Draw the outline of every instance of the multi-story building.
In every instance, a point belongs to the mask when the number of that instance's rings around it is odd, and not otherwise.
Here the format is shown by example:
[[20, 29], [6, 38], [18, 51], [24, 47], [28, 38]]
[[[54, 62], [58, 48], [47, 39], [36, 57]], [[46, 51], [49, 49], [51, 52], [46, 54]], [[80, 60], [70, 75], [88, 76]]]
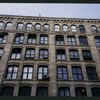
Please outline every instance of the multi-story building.
[[64, 18], [44, 17], [22, 16], [4, 15], [0, 15], [0, 88], [0, 95], [5, 96], [61, 96], [100, 96], [100, 19], [90, 19], [68, 18]]

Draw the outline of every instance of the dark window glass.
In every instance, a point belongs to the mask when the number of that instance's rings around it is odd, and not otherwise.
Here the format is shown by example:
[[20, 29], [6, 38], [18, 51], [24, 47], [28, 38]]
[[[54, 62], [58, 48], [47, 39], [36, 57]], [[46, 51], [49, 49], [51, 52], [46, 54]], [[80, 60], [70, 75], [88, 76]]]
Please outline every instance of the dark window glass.
[[20, 59], [21, 53], [21, 48], [13, 48], [12, 51], [11, 55], [11, 59]]
[[32, 74], [33, 76], [32, 72], [33, 74], [33, 66], [27, 65], [23, 67], [22, 79], [32, 79]]
[[16, 34], [15, 40], [14, 43], [17, 44], [22, 44], [24, 40], [24, 35], [22, 34]]
[[38, 79], [43, 79], [45, 78], [43, 77], [48, 75], [48, 67], [43, 65], [41, 65], [40, 67], [39, 65], [38, 72]]
[[84, 25], [79, 25], [79, 29], [81, 33], [82, 33], [86, 32], [85, 27]]
[[68, 36], [67, 38], [68, 42], [68, 45], [76, 45], [76, 41], [75, 36]]
[[57, 35], [56, 38], [56, 45], [64, 45], [64, 37], [61, 35]]
[[29, 34], [28, 37], [28, 39], [27, 43], [32, 44], [36, 43], [36, 35], [32, 34]]
[[92, 60], [92, 56], [90, 51], [88, 50], [82, 50], [83, 58], [85, 60]]
[[48, 42], [48, 36], [46, 35], [40, 35], [40, 43], [43, 44], [47, 44]]
[[79, 60], [78, 51], [76, 50], [69, 50], [70, 59], [73, 60]]
[[86, 68], [88, 77], [89, 80], [98, 80], [97, 73], [96, 74], [96, 69], [93, 67], [88, 67]]
[[59, 49], [56, 51], [56, 59], [59, 60], [65, 60], [65, 50]]
[[76, 66], [77, 67], [72, 67], [73, 79], [76, 80], [83, 80], [83, 77], [81, 68]]
[[16, 79], [17, 75], [18, 67], [18, 65], [9, 65], [7, 69], [6, 75], [5, 78], [8, 79]]
[[100, 46], [100, 37], [98, 36], [99, 37], [96, 36], [95, 38], [96, 46]]
[[8, 35], [7, 34], [3, 34], [1, 35], [0, 36], [0, 45], [2, 43], [6, 43]]
[[57, 76], [58, 74], [57, 78], [61, 80], [67, 80], [68, 78], [68, 74], [67, 67], [63, 66], [60, 67], [60, 65], [57, 69], [57, 74], [58, 72]]
[[87, 38], [83, 36], [79, 36], [80, 45], [88, 45]]
[[34, 59], [35, 54], [35, 50], [31, 48], [30, 48], [26, 49], [26, 51], [25, 58], [30, 59]]
[[81, 87], [77, 87], [76, 86], [75, 91], [76, 96], [87, 96], [86, 89], [87, 88]]
[[9, 86], [4, 86], [3, 88], [2, 86], [1, 95], [2, 96], [13, 96], [14, 88], [15, 87]]
[[58, 90], [58, 96], [70, 96], [70, 91], [68, 87], [59, 87]]
[[23, 86], [19, 88], [19, 91], [18, 96], [31, 96], [31, 87], [27, 86]]
[[91, 87], [92, 95], [93, 96], [100, 96], [100, 88], [96, 87], [92, 88]]
[[36, 96], [48, 96], [48, 87], [40, 86], [41, 87], [37, 87]]
[[48, 50], [46, 49], [40, 49], [39, 52], [39, 59], [48, 59]]

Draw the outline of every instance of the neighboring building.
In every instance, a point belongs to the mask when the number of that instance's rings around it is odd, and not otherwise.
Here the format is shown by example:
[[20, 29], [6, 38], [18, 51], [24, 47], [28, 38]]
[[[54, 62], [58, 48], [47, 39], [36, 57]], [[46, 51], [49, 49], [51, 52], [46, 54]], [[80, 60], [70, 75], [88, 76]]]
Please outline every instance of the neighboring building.
[[43, 96], [100, 96], [100, 19], [89, 19], [69, 18], [65, 18], [43, 17], [21, 16], [5, 15], [0, 15], [0, 88], [0, 95], [7, 96]]

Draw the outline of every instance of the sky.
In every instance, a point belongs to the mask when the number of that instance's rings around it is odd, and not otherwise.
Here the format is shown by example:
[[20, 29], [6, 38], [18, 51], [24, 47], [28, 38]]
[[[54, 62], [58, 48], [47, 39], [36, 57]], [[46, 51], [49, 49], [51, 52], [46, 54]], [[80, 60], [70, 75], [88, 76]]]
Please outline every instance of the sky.
[[15, 15], [30, 16], [39, 16], [40, 13], [41, 17], [56, 17], [71, 18], [87, 18], [96, 19], [100, 19], [100, 4], [77, 4], [71, 3], [73, 4], [68, 3], [70, 4], [66, 3], [0, 3], [0, 14], [11, 15]]

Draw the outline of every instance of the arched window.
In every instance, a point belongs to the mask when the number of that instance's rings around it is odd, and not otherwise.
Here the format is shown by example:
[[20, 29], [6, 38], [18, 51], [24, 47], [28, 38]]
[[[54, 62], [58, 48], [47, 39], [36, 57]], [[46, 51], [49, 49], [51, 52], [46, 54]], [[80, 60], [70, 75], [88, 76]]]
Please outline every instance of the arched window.
[[76, 96], [87, 96], [86, 89], [87, 88], [81, 87], [77, 87], [76, 86], [75, 91]]
[[92, 96], [100, 96], [100, 88], [98, 87], [93, 87], [92, 89], [91, 87]]
[[1, 96], [13, 96], [14, 88], [13, 86], [4, 86], [3, 88], [2, 86], [1, 92]]
[[37, 23], [36, 25], [35, 23], [35, 30], [41, 30], [41, 24]]
[[68, 71], [66, 66], [58, 66], [57, 71], [57, 79], [62, 80], [68, 80]]
[[18, 97], [19, 96], [31, 96], [31, 87], [29, 86], [21, 86], [19, 89]]
[[91, 26], [92, 32], [96, 32], [94, 33], [98, 32], [98, 30], [96, 26], [94, 25]]
[[0, 29], [4, 29], [4, 22], [0, 22]]
[[67, 25], [63, 25], [62, 28], [62, 29], [64, 32], [68, 31], [68, 26]]
[[60, 26], [58, 25], [54, 25], [54, 30], [56, 31], [60, 31]]
[[62, 35], [56, 35], [56, 45], [63, 45], [64, 43], [64, 36]]
[[70, 91], [69, 87], [59, 87], [58, 90], [58, 96], [70, 96]]
[[8, 22], [6, 25], [6, 29], [9, 29], [7, 30], [12, 29], [13, 29], [13, 23], [12, 22]]
[[25, 25], [21, 22], [17, 24], [17, 29], [19, 30], [23, 30], [24, 26]]
[[86, 32], [85, 27], [84, 25], [79, 25], [79, 29], [81, 33], [82, 33]]
[[65, 55], [65, 50], [61, 49], [57, 49], [59, 50], [56, 50], [56, 59], [59, 60], [65, 60], [66, 54]]
[[44, 24], [43, 30], [45, 31], [49, 31], [50, 27], [49, 24]]
[[39, 86], [38, 88], [37, 86], [36, 92], [36, 96], [48, 96], [48, 87], [43, 86]]
[[29, 22], [26, 26], [26, 30], [28, 31], [32, 31], [32, 24], [30, 23]]
[[71, 25], [71, 31], [73, 32], [77, 32], [77, 27], [75, 25]]

